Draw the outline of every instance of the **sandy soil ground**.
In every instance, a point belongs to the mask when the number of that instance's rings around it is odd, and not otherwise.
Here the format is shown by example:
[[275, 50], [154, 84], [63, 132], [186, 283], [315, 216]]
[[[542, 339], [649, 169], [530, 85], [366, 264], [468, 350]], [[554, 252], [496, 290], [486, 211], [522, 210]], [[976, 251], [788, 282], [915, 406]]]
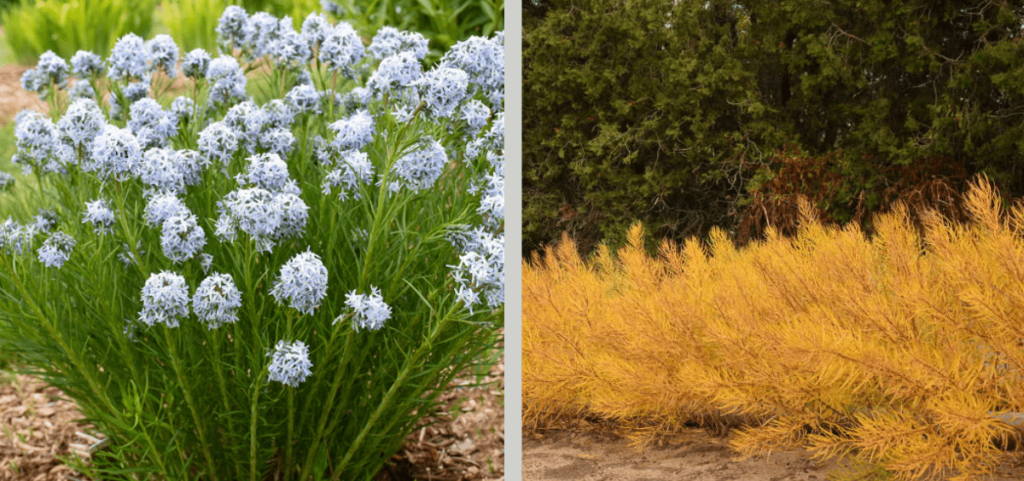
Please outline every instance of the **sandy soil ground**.
[[[872, 475], [873, 470], [868, 466], [852, 467], [847, 463], [811, 461], [809, 451], [798, 450], [773, 453], [769, 456], [741, 459], [727, 446], [728, 438], [708, 435], [702, 428], [682, 431], [640, 452], [630, 446], [628, 441], [605, 430], [586, 430], [578, 431], [552, 430], [548, 436], [524, 431], [523, 462], [523, 481], [552, 481], [569, 480], [592, 481], [660, 481], [664, 480], [697, 481], [828, 481], [845, 480], [876, 481], [890, 478]], [[998, 474], [983, 481], [1007, 481], [1024, 479], [1024, 466], [1005, 465], [998, 470]]]
[[523, 481], [547, 481], [570, 480], [593, 481], [644, 481], [667, 480], [718, 481], [824, 481], [833, 463], [817, 463], [810, 460], [807, 453], [800, 451], [773, 453], [770, 457], [735, 460], [735, 453], [728, 448], [726, 438], [710, 436], [702, 430], [694, 429], [674, 436], [663, 441], [660, 446], [652, 446], [641, 452], [629, 446], [628, 441], [609, 433], [595, 432], [568, 433], [562, 432], [542, 437], [524, 433], [523, 460]]

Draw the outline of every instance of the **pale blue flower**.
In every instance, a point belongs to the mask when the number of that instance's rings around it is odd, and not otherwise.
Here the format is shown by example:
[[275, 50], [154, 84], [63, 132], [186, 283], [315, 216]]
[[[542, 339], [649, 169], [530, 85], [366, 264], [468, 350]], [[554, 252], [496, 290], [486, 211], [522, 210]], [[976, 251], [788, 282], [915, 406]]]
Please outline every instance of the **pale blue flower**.
[[332, 142], [332, 147], [338, 151], [359, 150], [372, 141], [375, 133], [373, 117], [365, 110], [359, 110], [348, 118], [339, 120], [327, 126], [336, 133], [335, 138]]
[[148, 66], [149, 60], [148, 50], [142, 38], [132, 33], [128, 33], [117, 40], [107, 61], [109, 65], [107, 74], [110, 79], [118, 82], [132, 79], [141, 80], [148, 84], [149, 76], [149, 70]]
[[148, 83], [138, 82], [131, 82], [121, 90], [120, 96], [116, 91], [111, 91], [110, 96], [110, 115], [112, 119], [119, 120], [126, 105], [129, 109], [135, 102], [148, 97], [149, 91]]
[[171, 272], [165, 271], [158, 273], [153, 273], [147, 280], [142, 290], [142, 296], [143, 308], [139, 315], [139, 320], [150, 327], [160, 322], [170, 328], [178, 327], [180, 318], [188, 318], [190, 297], [185, 279], [181, 275]]
[[321, 114], [321, 94], [316, 88], [311, 85], [299, 85], [292, 88], [286, 95], [286, 99], [289, 105], [293, 107], [295, 111], [301, 114]]
[[59, 218], [56, 212], [51, 208], [39, 208], [35, 217], [34, 215], [34, 226], [39, 232], [48, 233], [59, 224]]
[[207, 77], [210, 83], [210, 91], [208, 101], [208, 105], [222, 105], [246, 99], [246, 88], [247, 80], [236, 59], [230, 56], [222, 55], [216, 59], [212, 60], [207, 71]]
[[164, 34], [160, 34], [145, 43], [151, 64], [150, 71], [163, 70], [166, 75], [171, 78], [177, 77], [177, 63], [179, 59], [179, 48], [171, 36]]
[[285, 188], [289, 179], [288, 167], [285, 161], [278, 155], [274, 153], [268, 153], [249, 157], [249, 162], [246, 173], [239, 175], [236, 180], [242, 185], [252, 185], [271, 192], [282, 192]]
[[342, 99], [341, 104], [349, 113], [357, 110], [366, 108], [369, 102], [373, 97], [373, 92], [364, 87], [356, 87], [344, 95]]
[[0, 223], [0, 251], [8, 254], [21, 255], [27, 252], [26, 246], [31, 246], [33, 239], [37, 232], [33, 225], [24, 226], [19, 224], [9, 217], [6, 221]]
[[466, 132], [469, 137], [474, 137], [486, 126], [491, 114], [491, 110], [483, 103], [475, 99], [471, 99], [460, 107], [459, 112], [459, 119], [464, 122]]
[[225, 324], [235, 323], [238, 319], [237, 312], [242, 303], [241, 293], [233, 281], [233, 277], [229, 274], [214, 273], [202, 281], [193, 296], [192, 301], [193, 309], [199, 320], [207, 324], [208, 329], [215, 329]]
[[169, 145], [169, 139], [178, 134], [177, 117], [163, 109], [157, 101], [151, 98], [144, 98], [132, 104], [129, 111], [129, 119], [127, 123], [128, 128], [136, 137], [144, 150], [157, 147], [165, 147]]
[[29, 174], [38, 168], [42, 172], [55, 172], [60, 170], [56, 162], [56, 150], [59, 140], [58, 128], [50, 119], [37, 112], [29, 110], [24, 110], [15, 117], [15, 129], [14, 129], [16, 153], [12, 158], [13, 163], [22, 165], [24, 173]]
[[176, 124], [180, 126], [184, 122], [190, 121], [196, 113], [196, 105], [192, 98], [184, 96], [180, 96], [175, 98], [170, 107], [170, 111], [177, 120]]
[[312, 56], [312, 52], [309, 46], [309, 40], [302, 34], [291, 29], [283, 29], [280, 33], [278, 38], [271, 43], [270, 52], [277, 66], [288, 66], [298, 68], [303, 67], [310, 63]]
[[[250, 17], [248, 23], [246, 42], [246, 47], [251, 51], [251, 58], [259, 58], [272, 53], [273, 44], [281, 35], [283, 22], [267, 12], [257, 12]], [[290, 18], [286, 17], [287, 21], [287, 28], [291, 29]]]
[[165, 220], [162, 225], [161, 244], [164, 255], [176, 263], [191, 259], [201, 252], [206, 242], [205, 232], [198, 224], [198, 218], [190, 212], [184, 210]]
[[42, 54], [36, 67], [36, 71], [45, 85], [55, 84], [62, 89], [66, 87], [69, 75], [69, 68], [67, 62], [62, 58], [49, 50]]
[[36, 69], [29, 69], [22, 74], [21, 83], [24, 90], [35, 93], [41, 94], [41, 96], [48, 87], [43, 76], [40, 75]]
[[351, 195], [353, 199], [357, 200], [361, 198], [359, 184], [369, 184], [374, 174], [374, 168], [366, 153], [355, 151], [346, 151], [341, 153], [339, 160], [334, 164], [335, 168], [325, 176], [322, 186], [323, 195], [328, 195], [332, 189], [340, 187], [339, 199], [345, 201]]
[[225, 241], [234, 242], [237, 228], [252, 237], [259, 251], [268, 252], [272, 250], [278, 240], [302, 235], [308, 218], [308, 207], [297, 194], [298, 190], [293, 181], [289, 181], [283, 192], [274, 193], [258, 187], [239, 189], [228, 193], [218, 204], [220, 215], [215, 224], [216, 230], [215, 234]]
[[503, 172], [493, 172], [485, 175], [485, 182], [482, 191], [481, 204], [477, 212], [483, 217], [485, 225], [496, 229], [504, 219], [504, 202], [505, 198], [504, 187], [504, 177]]
[[201, 253], [199, 257], [200, 257], [200, 262], [202, 270], [203, 268], [204, 273], [208, 273], [212, 265], [213, 260], [213, 256], [207, 253]]
[[188, 209], [177, 195], [172, 192], [159, 192], [148, 200], [144, 213], [144, 218], [149, 225], [154, 227], [161, 226], [168, 219], [182, 213], [190, 213]]
[[72, 72], [80, 79], [87, 79], [91, 77], [101, 75], [106, 71], [106, 67], [103, 62], [101, 57], [93, 52], [80, 50], [71, 58]]
[[326, 38], [328, 30], [332, 27], [326, 15], [321, 13], [311, 12], [304, 20], [302, 24], [301, 31], [308, 43], [308, 47], [312, 50], [318, 48]]
[[281, 221], [279, 226], [275, 233], [277, 239], [291, 238], [300, 237], [304, 232], [305, 227], [308, 221], [308, 207], [302, 199], [295, 194], [290, 192], [283, 192], [275, 195], [273, 201], [274, 210], [279, 213]]
[[347, 77], [353, 77], [355, 72], [354, 68], [358, 62], [362, 60], [365, 55], [365, 49], [358, 34], [351, 25], [345, 22], [340, 22], [329, 30], [319, 50], [319, 60], [331, 70], [338, 72]]
[[186, 185], [185, 176], [185, 170], [179, 167], [185, 167], [190, 170], [195, 167], [183, 165], [183, 160], [175, 150], [168, 148], [152, 148], [145, 152], [139, 167], [139, 177], [142, 182], [160, 192], [183, 193]]
[[296, 341], [289, 344], [282, 340], [277, 343], [274, 352], [268, 354], [272, 359], [268, 368], [269, 380], [278, 382], [296, 388], [311, 374], [312, 363], [309, 359], [309, 352], [307, 347], [302, 341]]
[[225, 53], [231, 53], [232, 49], [243, 45], [246, 39], [249, 35], [249, 17], [245, 10], [241, 7], [235, 5], [231, 5], [226, 7], [218, 21], [218, 25], [215, 31], [218, 35], [218, 43]]
[[276, 154], [282, 157], [287, 157], [294, 149], [296, 141], [294, 136], [289, 129], [279, 128], [277, 129], [272, 129], [260, 136], [259, 145], [268, 152]]
[[211, 55], [202, 48], [197, 48], [187, 53], [183, 60], [181, 67], [185, 76], [195, 79], [205, 79], [211, 62]]
[[4, 172], [0, 171], [0, 192], [5, 192], [10, 190], [15, 184], [15, 178], [11, 174]]
[[86, 80], [77, 80], [69, 90], [69, 97], [73, 100], [82, 98], [95, 99], [96, 93], [92, 86]]
[[254, 102], [250, 100], [246, 100], [230, 108], [223, 119], [223, 123], [232, 129], [239, 138], [240, 146], [244, 146], [249, 153], [254, 153], [259, 144], [266, 118], [262, 109], [256, 106]]
[[200, 154], [211, 161], [216, 160], [220, 162], [222, 166], [226, 166], [230, 163], [233, 156], [238, 149], [238, 137], [233, 130], [222, 122], [215, 122], [204, 128], [200, 133], [198, 143], [198, 147]]
[[332, 15], [339, 16], [343, 16], [343, 10], [340, 5], [330, 0], [321, 0], [320, 4], [322, 9], [326, 12]]
[[429, 40], [419, 33], [402, 31], [390, 26], [383, 26], [376, 33], [368, 50], [376, 59], [381, 60], [397, 54], [401, 52], [407, 52], [412, 54], [416, 58], [420, 60], [424, 59], [428, 51]]
[[392, 91], [406, 88], [412, 85], [423, 76], [422, 65], [419, 59], [417, 59], [414, 53], [406, 51], [384, 58], [376, 69], [371, 75], [367, 83], [367, 88], [379, 96]]
[[328, 279], [328, 272], [319, 257], [314, 253], [308, 251], [296, 255], [284, 265], [270, 292], [273, 297], [280, 303], [287, 301], [291, 307], [305, 314], [312, 315], [326, 294]]
[[480, 227], [464, 232], [453, 232], [451, 238], [453, 243], [461, 252], [459, 264], [452, 266], [452, 276], [459, 287], [455, 293], [472, 312], [473, 305], [479, 303], [481, 294], [485, 304], [492, 308], [499, 308], [504, 302], [504, 233], [493, 234]]
[[[381, 329], [392, 314], [390, 306], [385, 303], [378, 287], [371, 286], [371, 295], [357, 294], [356, 289], [347, 293], [345, 303], [352, 311], [352, 324], [355, 331], [366, 329], [373, 331]], [[332, 324], [342, 320], [345, 316], [339, 316]]]
[[107, 234], [112, 232], [112, 227], [115, 221], [115, 213], [111, 207], [110, 203], [107, 199], [99, 198], [86, 203], [86, 210], [83, 214], [83, 223], [92, 223], [95, 234]]
[[274, 99], [262, 106], [262, 116], [264, 120], [264, 127], [271, 129], [290, 129], [295, 120], [296, 110], [290, 103], [283, 99]]
[[459, 69], [441, 67], [433, 69], [425, 74], [422, 78], [415, 82], [421, 98], [426, 103], [425, 110], [429, 115], [438, 118], [451, 118], [458, 107], [467, 97], [467, 90], [469, 83], [469, 77], [467, 73]]
[[392, 173], [399, 178], [389, 185], [390, 191], [397, 191], [403, 188], [407, 188], [414, 192], [431, 188], [440, 176], [448, 161], [446, 151], [440, 143], [429, 137], [422, 139], [419, 148], [412, 152], [405, 155], [395, 162]]
[[456, 68], [468, 73], [470, 83], [474, 86], [469, 95], [473, 95], [477, 89], [481, 90], [496, 110], [500, 109], [503, 104], [504, 92], [504, 67], [505, 63], [504, 52], [504, 39], [503, 32], [498, 32], [494, 38], [473, 37], [457, 43], [440, 59], [439, 68]]
[[47, 238], [37, 252], [39, 260], [48, 267], [52, 267], [61, 268], [64, 263], [69, 260], [72, 251], [76, 243], [75, 239], [61, 231], [57, 231]]

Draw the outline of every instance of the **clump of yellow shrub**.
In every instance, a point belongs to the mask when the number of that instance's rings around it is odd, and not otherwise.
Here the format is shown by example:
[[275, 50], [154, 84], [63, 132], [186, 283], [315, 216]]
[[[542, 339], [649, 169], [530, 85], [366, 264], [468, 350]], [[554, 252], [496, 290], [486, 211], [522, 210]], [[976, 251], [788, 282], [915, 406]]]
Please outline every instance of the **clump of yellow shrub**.
[[685, 424], [741, 419], [744, 425], [732, 438], [732, 444], [743, 455], [805, 445], [821, 457], [852, 456], [889, 469], [899, 480], [987, 474], [1006, 461], [1021, 460], [1021, 453], [1007, 448], [1020, 444], [1016, 413], [1024, 411], [1024, 205], [1005, 210], [991, 184], [981, 180], [966, 195], [972, 222], [963, 226], [926, 213], [919, 231], [901, 206], [875, 220], [876, 232], [869, 238], [855, 226], [839, 228], [817, 223], [807, 207], [797, 237], [787, 239], [770, 230], [765, 240], [737, 249], [722, 230], [711, 234], [707, 244], [692, 238], [681, 247], [665, 241], [656, 259], [646, 254], [641, 226], [631, 228], [628, 246], [613, 254], [606, 246], [591, 261], [582, 260], [570, 238], [523, 265], [524, 422], [529, 426], [558, 415], [587, 413], [616, 421], [639, 441]]

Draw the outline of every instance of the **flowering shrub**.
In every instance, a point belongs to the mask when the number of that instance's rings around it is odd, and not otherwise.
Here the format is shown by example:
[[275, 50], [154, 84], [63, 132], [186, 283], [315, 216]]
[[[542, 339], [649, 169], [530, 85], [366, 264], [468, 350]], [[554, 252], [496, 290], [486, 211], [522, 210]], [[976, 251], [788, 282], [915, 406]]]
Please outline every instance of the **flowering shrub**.
[[[433, 66], [424, 66], [425, 40], [416, 33], [387, 30], [367, 46], [352, 27], [312, 13], [297, 32], [289, 21], [228, 6], [216, 27], [222, 52], [182, 51], [165, 35], [147, 41], [130, 34], [119, 39], [106, 60], [82, 51], [68, 62], [51, 53], [28, 76], [28, 85], [51, 101], [51, 118], [29, 111], [17, 116], [15, 163], [39, 179], [38, 214], [32, 221], [9, 218], [0, 225], [0, 338], [28, 364], [78, 402], [85, 416], [111, 441], [84, 469], [96, 479], [133, 478], [144, 472], [168, 479], [364, 479], [374, 476], [434, 405], [438, 394], [459, 372], [481, 363], [498, 339], [504, 304], [503, 36], [459, 42]], [[179, 58], [188, 93], [168, 101], [153, 97], [179, 75]], [[246, 70], [265, 71], [260, 95], [249, 96]]]

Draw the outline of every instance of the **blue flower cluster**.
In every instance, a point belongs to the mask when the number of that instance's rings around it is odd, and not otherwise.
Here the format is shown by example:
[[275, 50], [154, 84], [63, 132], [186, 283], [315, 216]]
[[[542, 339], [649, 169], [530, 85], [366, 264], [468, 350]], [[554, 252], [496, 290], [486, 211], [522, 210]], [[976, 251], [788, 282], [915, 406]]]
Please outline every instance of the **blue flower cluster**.
[[[80, 50], [69, 63], [49, 51], [23, 80], [27, 88], [46, 96], [70, 88], [67, 111], [55, 122], [40, 113], [24, 112], [16, 117], [14, 161], [28, 172], [67, 174], [68, 179], [96, 190], [74, 198], [82, 204], [58, 211], [73, 221], [61, 225], [53, 213], [41, 212], [32, 224], [0, 223], [0, 253], [30, 256], [34, 252], [45, 266], [60, 268], [71, 261], [78, 236], [80, 249], [106, 245], [125, 265], [126, 273], [151, 272], [142, 288], [137, 325], [176, 327], [192, 313], [210, 330], [239, 321], [243, 296], [232, 275], [216, 271], [242, 260], [268, 278], [245, 278], [246, 289], [265, 290], [273, 267], [300, 246], [312, 246], [288, 259], [269, 283], [270, 310], [314, 316], [330, 311], [335, 323], [351, 320], [353, 331], [382, 331], [395, 317], [405, 305], [416, 302], [416, 296], [367, 285], [347, 286], [344, 307], [328, 295], [328, 268], [312, 248], [323, 249], [328, 263], [353, 259], [356, 273], [372, 250], [383, 264], [387, 249], [418, 249], [398, 237], [414, 235], [435, 243], [441, 224], [425, 230], [415, 223], [407, 233], [392, 216], [425, 212], [444, 177], [445, 200], [451, 185], [471, 186], [454, 197], [458, 215], [477, 224], [452, 231], [447, 242], [409, 256], [416, 263], [425, 254], [448, 257], [454, 296], [471, 314], [482, 305], [495, 310], [504, 303], [504, 44], [502, 35], [461, 41], [433, 67], [426, 65], [428, 42], [425, 36], [388, 27], [377, 30], [368, 48], [351, 24], [330, 22], [324, 14], [310, 14], [297, 32], [290, 20], [231, 6], [224, 11], [217, 26], [220, 50], [212, 55], [200, 48], [183, 54], [171, 38], [161, 34], [148, 41], [130, 33], [117, 41], [108, 59]], [[287, 339], [270, 349], [269, 379], [295, 388], [311, 374], [310, 348], [301, 340]], [[256, 63], [270, 67], [277, 97], [266, 101], [246, 94], [246, 75]], [[166, 107], [151, 96], [178, 74], [178, 62], [190, 90]], [[333, 236], [343, 253], [312, 235], [338, 222]], [[201, 268], [204, 278], [191, 296], [191, 289]], [[1, 174], [0, 190], [14, 182]], [[311, 64], [329, 71], [325, 81]], [[220, 244], [207, 244], [211, 234]], [[245, 293], [260, 300], [259, 291]]]
[[112, 231], [112, 227], [115, 221], [115, 213], [111, 207], [108, 200], [100, 198], [86, 203], [86, 210], [83, 215], [83, 223], [91, 223], [94, 227], [94, 232], [98, 234], [107, 234]]
[[198, 218], [186, 209], [183, 210], [165, 220], [162, 225], [161, 244], [165, 256], [177, 263], [191, 259], [201, 252], [206, 242], [205, 232], [198, 224]]
[[38, 231], [34, 224], [22, 225], [10, 218], [0, 224], [0, 252], [7, 254], [23, 255], [27, 250], [26, 247], [30, 247], [33, 240]]
[[[366, 329], [375, 331], [381, 329], [386, 321], [391, 318], [392, 312], [391, 307], [385, 303], [381, 294], [380, 290], [376, 287], [371, 286], [371, 294], [367, 295], [359, 294], [354, 290], [346, 294], [346, 299], [345, 303], [352, 311], [352, 321], [354, 330]], [[340, 316], [334, 320], [334, 324], [345, 317], [344, 316]]]
[[61, 231], [57, 231], [48, 237], [38, 251], [38, 257], [41, 262], [48, 267], [53, 267], [60, 268], [65, 262], [69, 260], [72, 250], [77, 242], [69, 235]]
[[272, 358], [268, 370], [269, 380], [281, 383], [293, 387], [298, 387], [311, 373], [312, 364], [310, 360], [308, 347], [301, 341], [295, 341], [290, 343], [280, 340], [273, 351], [267, 355]]
[[273, 297], [280, 303], [288, 301], [290, 306], [300, 312], [311, 315], [326, 295], [328, 276], [327, 270], [320, 258], [314, 253], [309, 251], [296, 255], [284, 265], [270, 292]]
[[173, 272], [164, 271], [152, 274], [146, 281], [142, 291], [143, 310], [139, 313], [139, 320], [150, 327], [159, 323], [171, 328], [179, 327], [179, 319], [188, 317], [190, 298], [185, 278]]
[[230, 324], [238, 321], [237, 312], [241, 305], [241, 293], [236, 286], [230, 274], [214, 273], [201, 282], [192, 299], [193, 309], [200, 321], [205, 322], [210, 330], [215, 329], [224, 324]]
[[393, 167], [393, 173], [399, 178], [389, 183], [389, 188], [392, 192], [396, 192], [403, 188], [407, 188], [414, 192], [430, 189], [441, 175], [448, 161], [448, 157], [444, 148], [437, 140], [428, 137], [421, 140], [420, 144], [416, 150], [398, 159]]

